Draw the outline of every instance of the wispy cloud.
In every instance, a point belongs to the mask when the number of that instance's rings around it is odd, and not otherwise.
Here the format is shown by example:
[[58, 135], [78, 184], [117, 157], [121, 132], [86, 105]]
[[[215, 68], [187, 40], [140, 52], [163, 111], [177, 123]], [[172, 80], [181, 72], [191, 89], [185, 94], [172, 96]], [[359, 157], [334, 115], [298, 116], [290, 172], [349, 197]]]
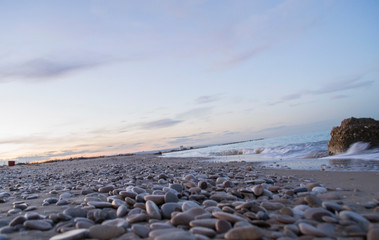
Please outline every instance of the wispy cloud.
[[202, 104], [211, 103], [219, 100], [219, 96], [217, 95], [203, 95], [205, 96], [201, 96], [195, 99], [195, 103], [198, 104]]
[[0, 66], [0, 82], [5, 82], [17, 79], [18, 80], [32, 80], [36, 81], [41, 80], [51, 80], [64, 75], [75, 72], [92, 68], [109, 63], [112, 60], [106, 59], [98, 59], [76, 60], [69, 61], [65, 60], [53, 60], [49, 58], [36, 58], [18, 64], [14, 64], [9, 66]]
[[165, 128], [173, 126], [183, 122], [182, 120], [175, 120], [167, 118], [163, 119], [162, 119], [154, 121], [143, 123], [140, 126], [141, 128], [146, 129], [154, 129]]
[[213, 108], [211, 107], [204, 107], [200, 108], [196, 108], [189, 110], [185, 112], [183, 112], [177, 115], [177, 118], [181, 119], [196, 118], [205, 117], [209, 115], [212, 111]]
[[[350, 77], [335, 81], [334, 81], [319, 88], [314, 90], [304, 90], [283, 96], [280, 100], [273, 102], [269, 103], [269, 105], [275, 105], [302, 98], [303, 97], [311, 95], [321, 95], [333, 93], [337, 93], [349, 90], [353, 90], [370, 87], [374, 84], [374, 80], [363, 80], [364, 77], [368, 72]], [[335, 97], [332, 97], [332, 99], [343, 98], [348, 97], [345, 95], [341, 95], [341, 94]]]
[[188, 144], [199, 144], [199, 141], [202, 140], [211, 134], [213, 133], [211, 132], [200, 132], [202, 133], [192, 134], [193, 135], [180, 136], [172, 138], [168, 143], [173, 145]]

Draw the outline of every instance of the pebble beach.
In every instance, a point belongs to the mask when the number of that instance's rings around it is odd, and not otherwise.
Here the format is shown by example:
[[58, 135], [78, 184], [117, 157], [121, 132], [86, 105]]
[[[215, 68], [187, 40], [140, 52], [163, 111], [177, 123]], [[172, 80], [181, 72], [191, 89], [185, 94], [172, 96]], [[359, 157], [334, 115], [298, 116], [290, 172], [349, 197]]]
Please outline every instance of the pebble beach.
[[42, 163], [0, 167], [0, 240], [13, 239], [49, 239], [53, 240], [74, 239], [141, 239], [162, 240], [186, 239], [190, 240], [223, 239], [370, 239], [379, 239], [379, 172], [310, 171], [267, 168], [252, 162], [216, 162], [198, 158], [162, 158], [152, 155], [135, 155], [83, 160], [68, 160]]

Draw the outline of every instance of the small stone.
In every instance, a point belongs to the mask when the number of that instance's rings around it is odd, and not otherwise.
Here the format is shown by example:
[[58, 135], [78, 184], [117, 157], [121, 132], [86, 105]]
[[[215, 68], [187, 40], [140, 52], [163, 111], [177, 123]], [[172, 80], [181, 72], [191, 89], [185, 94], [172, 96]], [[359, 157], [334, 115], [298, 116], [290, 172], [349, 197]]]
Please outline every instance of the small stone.
[[145, 203], [147, 213], [150, 219], [156, 219], [161, 220], [162, 218], [160, 211], [160, 210], [156, 204], [153, 201], [150, 200], [146, 201], [146, 205]]
[[237, 200], [237, 197], [233, 195], [225, 193], [217, 193], [213, 194], [210, 198], [212, 200], [219, 202], [226, 200], [227, 201], [233, 201]]
[[110, 185], [108, 186], [100, 187], [98, 190], [98, 192], [103, 193], [107, 193], [114, 190], [114, 186]]
[[154, 239], [155, 240], [172, 240], [176, 239], [185, 240], [194, 240], [196, 239], [194, 235], [191, 232], [185, 231], [178, 229], [172, 228], [174, 229], [161, 229], [152, 231], [149, 233], [149, 237]]
[[139, 224], [136, 224], [132, 225], [132, 231], [139, 236], [143, 238], [147, 238], [150, 230], [149, 228], [143, 225]]
[[284, 207], [285, 206], [281, 203], [277, 202], [263, 201], [265, 202], [262, 202], [260, 206], [266, 209], [267, 210], [278, 210]]
[[218, 219], [229, 221], [229, 222], [234, 223], [240, 221], [247, 221], [247, 220], [243, 218], [233, 214], [222, 212], [213, 212], [212, 215], [213, 216]]
[[198, 234], [206, 236], [210, 238], [213, 238], [216, 234], [216, 232], [212, 229], [204, 227], [193, 227], [189, 230], [194, 234]]
[[176, 194], [170, 191], [168, 192], [164, 195], [164, 199], [165, 203], [172, 202], [178, 202], [179, 200]]
[[74, 230], [68, 231], [58, 235], [56, 235], [50, 238], [50, 240], [78, 240], [87, 238], [89, 234], [89, 230], [87, 229], [76, 229]]
[[127, 215], [125, 214], [127, 214], [129, 210], [128, 207], [127, 207], [124, 205], [120, 205], [117, 209], [116, 216], [119, 217], [123, 217]]
[[23, 224], [26, 228], [34, 230], [38, 230], [45, 231], [50, 230], [52, 227], [52, 225], [48, 222], [44, 220], [28, 220], [23, 223]]
[[368, 220], [357, 213], [351, 211], [343, 210], [345, 211], [341, 211], [339, 214], [340, 219], [345, 220], [353, 220], [353, 221], [358, 223], [363, 229], [367, 231], [368, 227], [370, 223]]
[[263, 236], [262, 230], [260, 230], [260, 228], [253, 226], [244, 226], [246, 227], [242, 227], [234, 228], [228, 231], [225, 235], [225, 239], [232, 240], [250, 240], [261, 239]]
[[157, 205], [161, 205], [165, 203], [165, 195], [145, 195], [144, 198], [145, 201], [151, 200], [152, 201]]
[[70, 216], [74, 218], [77, 217], [86, 217], [87, 215], [87, 211], [83, 209], [77, 207], [73, 208], [75, 207], [71, 207], [66, 209], [62, 213]]
[[207, 182], [203, 181], [199, 181], [198, 183], [198, 187], [202, 189], [206, 189], [208, 186]]
[[33, 220], [40, 219], [41, 217], [38, 213], [34, 212], [26, 212], [28, 213], [24, 213], [26, 214], [24, 215], [27, 220]]
[[217, 219], [211, 218], [208, 218], [204, 219], [197, 219], [193, 220], [188, 224], [192, 227], [203, 227], [215, 229], [215, 228], [217, 221], [220, 221]]
[[324, 187], [322, 187], [316, 186], [318, 187], [313, 187], [312, 190], [312, 192], [319, 193], [326, 193], [327, 191], [328, 190]]
[[219, 234], [225, 233], [231, 229], [232, 227], [231, 223], [225, 220], [217, 220], [216, 224], [215, 225], [216, 232]]
[[295, 222], [297, 220], [293, 217], [288, 215], [277, 215], [276, 218], [277, 221], [281, 223], [287, 224], [291, 224]]
[[8, 240], [8, 236], [4, 234], [0, 234], [0, 240]]
[[182, 211], [182, 207], [177, 203], [169, 202], [171, 203], [166, 203], [161, 206], [161, 210], [162, 212], [163, 218], [168, 219], [172, 218], [171, 217], [171, 213], [175, 211]]
[[256, 185], [251, 188], [251, 189], [255, 196], [260, 196], [262, 195], [264, 191], [264, 187], [261, 185]]
[[333, 216], [333, 214], [327, 210], [323, 208], [309, 208], [304, 211], [304, 217], [307, 219], [311, 220], [322, 221], [322, 216]]
[[197, 203], [190, 201], [185, 201], [182, 205], [182, 211], [184, 212], [190, 209], [195, 208], [200, 208], [200, 207]]
[[135, 214], [131, 215], [126, 218], [127, 221], [132, 224], [132, 223], [143, 222], [148, 220], [148, 215], [145, 213], [141, 213], [139, 214]]
[[9, 226], [12, 226], [13, 227], [17, 225], [22, 224], [27, 220], [24, 216], [18, 216], [14, 218], [9, 224]]
[[91, 201], [87, 202], [88, 207], [89, 206], [92, 206], [96, 208], [110, 208], [114, 207], [112, 205], [112, 203], [100, 201]]
[[321, 231], [309, 224], [305, 223], [299, 223], [299, 225], [298, 225], [301, 232], [302, 233], [305, 235], [310, 235], [318, 237], [325, 237], [326, 235]]
[[124, 228], [115, 226], [107, 225], [95, 225], [89, 228], [89, 237], [97, 239], [104, 240], [111, 239], [117, 237], [121, 235], [125, 232]]
[[69, 203], [66, 199], [62, 199], [60, 200], [55, 204], [58, 206], [68, 205]]
[[322, 200], [317, 197], [318, 196], [312, 195], [307, 195], [309, 196], [305, 196], [304, 199], [310, 207], [320, 207], [322, 203]]
[[182, 192], [184, 188], [183, 189], [183, 185], [179, 184], [170, 184], [169, 187], [175, 190], [180, 193], [181, 192]]
[[327, 201], [323, 201], [322, 203], [322, 207], [332, 212], [336, 212], [335, 211], [339, 212], [343, 210], [342, 206], [336, 203]]

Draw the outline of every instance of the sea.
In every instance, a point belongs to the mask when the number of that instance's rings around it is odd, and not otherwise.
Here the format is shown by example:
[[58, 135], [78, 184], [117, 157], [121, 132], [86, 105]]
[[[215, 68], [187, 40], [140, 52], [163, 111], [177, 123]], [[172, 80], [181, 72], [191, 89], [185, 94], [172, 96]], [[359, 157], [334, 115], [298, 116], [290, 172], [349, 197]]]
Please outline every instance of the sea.
[[371, 149], [368, 143], [361, 142], [353, 143], [346, 152], [338, 155], [328, 156], [328, 142], [330, 139], [330, 131], [325, 131], [313, 132], [304, 134], [265, 138], [235, 143], [223, 144], [215, 145], [165, 153], [161, 157], [198, 157], [207, 158], [207, 161], [224, 162], [238, 161], [255, 162], [265, 168], [283, 169], [306, 170], [337, 171], [379, 171], [379, 148]]

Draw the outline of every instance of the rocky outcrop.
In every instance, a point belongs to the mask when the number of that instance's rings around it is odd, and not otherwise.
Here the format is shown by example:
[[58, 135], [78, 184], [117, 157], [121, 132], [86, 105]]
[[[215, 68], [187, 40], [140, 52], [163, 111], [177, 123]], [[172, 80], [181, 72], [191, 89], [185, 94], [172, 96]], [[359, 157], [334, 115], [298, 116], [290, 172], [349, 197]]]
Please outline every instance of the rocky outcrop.
[[379, 121], [375, 120], [371, 118], [355, 118], [351, 117], [342, 121], [341, 126], [333, 128], [330, 134], [331, 138], [328, 144], [328, 149], [329, 155], [339, 154], [345, 152], [350, 146], [352, 144], [356, 142], [365, 142], [370, 143], [370, 147], [379, 147]]

